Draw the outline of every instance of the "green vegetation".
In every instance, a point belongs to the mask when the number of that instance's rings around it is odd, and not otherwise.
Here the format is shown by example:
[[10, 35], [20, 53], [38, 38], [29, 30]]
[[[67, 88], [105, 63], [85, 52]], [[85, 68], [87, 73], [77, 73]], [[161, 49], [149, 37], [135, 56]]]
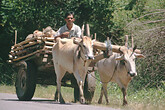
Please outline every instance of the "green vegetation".
[[[108, 91], [109, 105], [106, 105], [106, 102], [104, 96], [103, 99], [103, 104], [100, 104], [100, 105], [97, 103], [99, 98], [100, 94], [101, 85], [99, 81], [97, 81], [96, 91], [95, 92], [94, 97], [92, 101], [92, 105], [101, 106], [106, 106], [115, 108], [119, 108], [129, 110], [153, 110], [157, 109], [159, 110], [163, 110], [165, 106], [165, 93], [164, 95], [165, 90], [161, 89], [154, 89], [156, 88], [138, 90], [133, 92], [130, 87], [129, 89], [128, 87], [127, 99], [129, 104], [127, 105], [129, 106], [122, 106], [122, 94], [119, 87], [115, 84], [113, 83], [109, 83], [108, 86]], [[50, 100], [50, 101], [54, 99], [54, 95], [56, 88], [55, 86], [43, 86], [37, 85], [36, 90], [34, 96], [35, 97], [45, 98]], [[62, 87], [62, 91], [63, 97], [68, 104], [74, 100], [73, 93], [73, 88], [67, 87]], [[3, 93], [10, 93], [15, 94], [15, 87], [13, 86], [0, 85], [0, 92]]]
[[[144, 59], [139, 59], [136, 61], [138, 76], [135, 77], [131, 82], [128, 89], [128, 100], [130, 104], [127, 109], [133, 109], [137, 108], [142, 109], [151, 109], [156, 108], [161, 109], [164, 107], [165, 97], [163, 93], [165, 92], [165, 49], [165, 2], [164, 0], [44, 0], [31, 0], [27, 1], [13, 0], [1, 0], [0, 3], [0, 48], [0, 84], [14, 85], [16, 71], [10, 65], [6, 63], [11, 46], [14, 44], [14, 31], [17, 30], [18, 32], [18, 38], [17, 42], [23, 41], [27, 35], [33, 33], [35, 29], [41, 30], [47, 26], [51, 26], [55, 30], [56, 30], [65, 23], [63, 19], [64, 13], [70, 10], [75, 11], [76, 17], [76, 24], [82, 27], [82, 24], [89, 23], [91, 32], [91, 34], [97, 33], [97, 39], [100, 41], [105, 41], [107, 36], [112, 40], [113, 44], [122, 45], [124, 44], [124, 35], [128, 34], [129, 35], [134, 37], [134, 41], [138, 48], [142, 50], [142, 53], [147, 57]], [[116, 85], [110, 85], [110, 89], [109, 98], [113, 104], [109, 106], [118, 107], [122, 104], [121, 103], [122, 96], [120, 91]], [[97, 84], [98, 90], [97, 88], [93, 102], [95, 104], [98, 99], [100, 90], [99, 84]], [[55, 93], [50, 93], [53, 94], [45, 98], [51, 98]], [[40, 87], [40, 89], [46, 90], [47, 88]]]

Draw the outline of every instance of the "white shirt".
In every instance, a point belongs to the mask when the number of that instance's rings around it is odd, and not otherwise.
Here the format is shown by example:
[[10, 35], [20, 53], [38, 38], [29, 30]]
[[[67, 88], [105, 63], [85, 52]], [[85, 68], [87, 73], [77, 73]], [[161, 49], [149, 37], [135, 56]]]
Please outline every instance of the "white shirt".
[[59, 29], [55, 35], [53, 36], [55, 37], [60, 35], [65, 32], [70, 32], [69, 38], [74, 37], [80, 37], [81, 35], [81, 30], [79, 26], [74, 24], [73, 22], [73, 26], [70, 31], [67, 27], [67, 25], [65, 25], [60, 28]]

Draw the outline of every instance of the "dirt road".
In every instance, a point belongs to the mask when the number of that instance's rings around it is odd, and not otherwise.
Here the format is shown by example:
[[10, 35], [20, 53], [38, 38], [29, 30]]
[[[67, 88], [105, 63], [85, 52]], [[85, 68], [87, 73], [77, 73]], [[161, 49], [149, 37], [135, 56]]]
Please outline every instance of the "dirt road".
[[15, 94], [0, 93], [0, 110], [118, 110], [120, 109], [115, 109], [107, 107], [102, 107], [90, 105], [85, 105], [72, 103], [60, 104], [52, 100], [50, 100], [39, 98], [34, 98], [30, 101], [19, 101]]

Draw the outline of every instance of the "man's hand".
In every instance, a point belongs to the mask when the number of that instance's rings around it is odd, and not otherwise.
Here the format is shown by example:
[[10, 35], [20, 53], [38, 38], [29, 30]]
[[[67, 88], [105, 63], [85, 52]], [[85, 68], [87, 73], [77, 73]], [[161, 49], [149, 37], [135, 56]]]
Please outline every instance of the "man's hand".
[[56, 43], [56, 39], [60, 37], [61, 38], [68, 38], [70, 33], [71, 32], [65, 32], [61, 34], [62, 35], [56, 36], [54, 39]]
[[68, 38], [70, 33], [69, 32], [65, 32], [61, 34], [61, 37]]

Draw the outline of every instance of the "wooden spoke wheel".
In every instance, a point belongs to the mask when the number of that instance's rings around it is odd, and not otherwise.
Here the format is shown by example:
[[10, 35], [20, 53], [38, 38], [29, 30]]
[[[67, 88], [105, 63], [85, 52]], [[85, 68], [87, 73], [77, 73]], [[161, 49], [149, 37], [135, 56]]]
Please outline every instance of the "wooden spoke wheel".
[[34, 63], [33, 63], [29, 61], [27, 62], [25, 62], [21, 64], [18, 68], [18, 72], [17, 74], [15, 88], [16, 86], [16, 93], [19, 100], [26, 101], [31, 100], [31, 99], [33, 96], [35, 91], [36, 85], [36, 69]]

